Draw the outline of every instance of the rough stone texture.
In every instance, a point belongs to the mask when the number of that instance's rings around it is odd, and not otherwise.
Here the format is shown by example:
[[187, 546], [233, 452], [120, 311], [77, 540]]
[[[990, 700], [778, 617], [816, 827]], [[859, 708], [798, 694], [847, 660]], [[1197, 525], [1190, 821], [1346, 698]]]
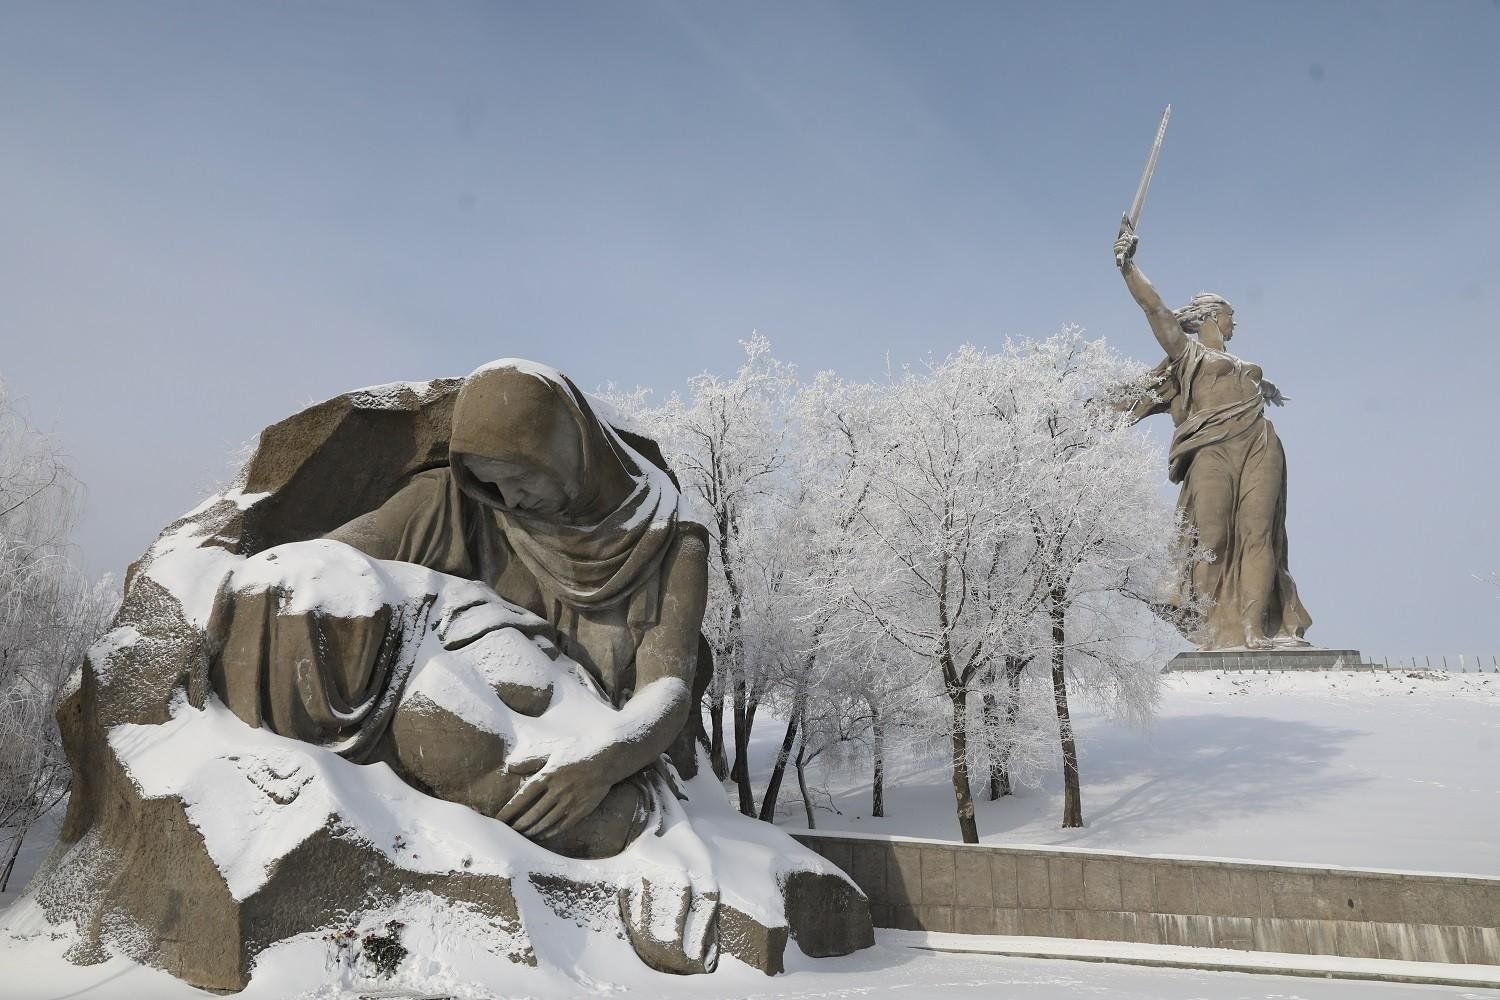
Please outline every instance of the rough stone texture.
[[876, 926], [962, 933], [1043, 936], [1451, 963], [1500, 965], [1500, 879], [1269, 865], [1244, 862], [1146, 857], [1100, 852], [1043, 850], [803, 833], [796, 838], [827, 858], [852, 858], [847, 870], [867, 895]]
[[1360, 652], [1352, 649], [1321, 649], [1309, 647], [1301, 648], [1250, 650], [1198, 650], [1179, 653], [1163, 668], [1163, 672], [1196, 671], [1346, 670], [1364, 666]]
[[800, 871], [790, 874], [783, 886], [787, 930], [804, 954], [814, 958], [844, 955], [875, 944], [868, 897], [840, 878], [813, 872]]
[[[405, 868], [339, 827], [336, 819], [282, 856], [265, 883], [244, 899], [235, 900], [178, 797], [143, 798], [105, 736], [111, 727], [125, 723], [154, 726], [168, 720], [176, 698], [202, 708], [209, 691], [204, 641], [176, 599], [146, 573], [153, 555], [150, 551], [128, 571], [122, 607], [112, 627], [134, 629], [140, 637], [84, 664], [79, 685], [57, 714], [75, 780], [59, 843], [28, 889], [51, 920], [76, 922], [82, 935], [67, 957], [81, 963], [102, 961], [111, 949], [158, 966], [197, 986], [226, 991], [245, 987], [255, 955], [277, 940], [326, 927], [409, 894], [426, 893], [481, 914], [495, 926], [497, 942], [514, 941], [509, 957], [518, 962], [535, 962], [519, 922], [511, 887], [505, 877], [458, 872], [437, 875]], [[454, 396], [460, 379], [397, 385], [345, 394], [267, 428], [236, 486], [228, 494], [168, 525], [162, 533], [202, 549], [249, 555], [268, 546], [313, 538], [383, 503], [410, 474], [445, 463]], [[786, 887], [787, 926], [766, 927], [732, 909], [725, 916], [724, 950], [769, 973], [780, 971], [788, 933], [810, 954], [841, 954], [873, 942], [866, 899], [836, 875], [793, 874]], [[654, 442], [625, 434], [631, 446], [653, 462], [661, 458]]]

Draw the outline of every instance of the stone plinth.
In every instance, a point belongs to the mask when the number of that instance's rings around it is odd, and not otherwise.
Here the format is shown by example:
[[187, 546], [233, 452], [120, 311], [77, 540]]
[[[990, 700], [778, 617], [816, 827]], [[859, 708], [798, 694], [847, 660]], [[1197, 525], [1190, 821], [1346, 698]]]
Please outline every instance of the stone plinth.
[[1205, 651], [1197, 650], [1179, 653], [1168, 664], [1162, 672], [1217, 670], [1243, 671], [1342, 670], [1364, 667], [1360, 651], [1351, 649], [1326, 649], [1311, 647], [1295, 648], [1220, 650]]

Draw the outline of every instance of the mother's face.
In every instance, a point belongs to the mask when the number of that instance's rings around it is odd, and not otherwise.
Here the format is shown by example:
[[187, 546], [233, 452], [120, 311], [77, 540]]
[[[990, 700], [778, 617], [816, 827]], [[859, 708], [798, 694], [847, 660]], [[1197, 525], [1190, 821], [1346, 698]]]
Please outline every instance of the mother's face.
[[553, 516], [565, 512], [574, 498], [563, 479], [554, 469], [526, 462], [468, 455], [463, 458], [466, 468], [478, 480], [491, 486], [498, 492], [505, 507], [536, 516]]

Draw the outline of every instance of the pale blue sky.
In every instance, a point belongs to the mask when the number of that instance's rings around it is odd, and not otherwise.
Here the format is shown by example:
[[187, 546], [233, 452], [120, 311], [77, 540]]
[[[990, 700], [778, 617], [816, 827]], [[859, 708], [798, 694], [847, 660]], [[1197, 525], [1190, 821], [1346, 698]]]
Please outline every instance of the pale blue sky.
[[1147, 362], [1157, 351], [1108, 254], [1163, 104], [1174, 104], [1174, 120], [1141, 227], [1141, 265], [1173, 303], [1207, 287], [1237, 303], [1236, 351], [1262, 365], [1293, 401], [1273, 415], [1289, 453], [1291, 563], [1321, 643], [1380, 655], [1500, 653], [1500, 601], [1469, 574], [1500, 569], [1500, 454], [1495, 383], [1500, 357], [1500, 2], [972, 3], [24, 3], [8, 0], [0, 19], [0, 376], [61, 439], [91, 493], [80, 541], [90, 568], [119, 570], [223, 472], [231, 449], [305, 402], [367, 383], [463, 373], [496, 355], [528, 355], [560, 366], [587, 387], [611, 380], [672, 390], [697, 371], [733, 367], [739, 339], [758, 329], [799, 366], [870, 377], [884, 364], [1079, 323]]

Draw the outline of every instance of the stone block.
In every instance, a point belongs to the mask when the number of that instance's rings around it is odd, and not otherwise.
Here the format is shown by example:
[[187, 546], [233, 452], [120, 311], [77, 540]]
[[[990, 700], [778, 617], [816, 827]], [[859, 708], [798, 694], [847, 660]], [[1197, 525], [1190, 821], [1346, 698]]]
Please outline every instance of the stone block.
[[1255, 949], [1259, 951], [1269, 951], [1296, 954], [1309, 954], [1310, 948], [1307, 928], [1311, 922], [1301, 919], [1273, 918], [1256, 921], [1254, 929]]
[[1124, 912], [1124, 940], [1137, 943], [1154, 944], [1161, 943], [1157, 919], [1153, 913], [1145, 912]]
[[886, 884], [889, 903], [895, 906], [915, 906], [921, 901], [922, 884], [920, 848], [898, 844], [893, 846], [888, 861]]
[[1199, 915], [1173, 917], [1174, 922], [1178, 922], [1182, 933], [1182, 944], [1193, 947], [1214, 947], [1214, 922], [1216, 918]]
[[1017, 936], [1022, 934], [1021, 912], [1018, 908], [1010, 907], [996, 907], [993, 911], [993, 933], [999, 935]]
[[1236, 906], [1235, 914], [1256, 918], [1266, 918], [1274, 916], [1267, 876], [1263, 872], [1229, 870], [1228, 874], [1230, 895]]
[[818, 854], [835, 865], [842, 871], [849, 873], [853, 865], [853, 854], [850, 842], [831, 838], [819, 838]]
[[1022, 908], [1020, 912], [1021, 934], [1027, 936], [1051, 936], [1052, 932], [1050, 917], [1050, 911], [1046, 909]]
[[1214, 947], [1238, 950], [1255, 950], [1254, 934], [1254, 919], [1247, 917], [1241, 917], [1220, 915], [1210, 917], [1211, 930]]
[[1054, 857], [1047, 860], [1049, 877], [1051, 906], [1056, 910], [1067, 910], [1080, 909], [1085, 906], [1084, 894], [1083, 861], [1077, 858], [1060, 858]]
[[955, 928], [954, 921], [954, 908], [950, 905], [923, 905], [917, 908], [917, 917], [921, 930], [937, 932], [953, 932]]
[[952, 906], [955, 901], [955, 850], [945, 848], [924, 846], [920, 850], [921, 892], [920, 902], [925, 906], [930, 905]]
[[1400, 911], [1403, 919], [1408, 923], [1500, 927], [1500, 909], [1493, 908], [1500, 895], [1481, 883], [1455, 882], [1449, 883], [1426, 879], [1408, 879], [1399, 883]]
[[1119, 911], [1123, 909], [1122, 900], [1120, 862], [1110, 859], [1086, 859], [1083, 864], [1084, 900], [1086, 908], [1096, 911]]
[[923, 930], [916, 907], [907, 905], [892, 905], [889, 909], [889, 928], [903, 930]]
[[1313, 919], [1304, 922], [1307, 934], [1309, 952], [1313, 954], [1335, 955], [1339, 953], [1339, 945], [1337, 933], [1337, 923], [1333, 921]]
[[785, 913], [789, 933], [804, 954], [813, 958], [847, 954], [874, 944], [874, 936], [867, 898], [844, 878], [831, 874], [797, 871], [790, 874], [784, 883]]
[[1122, 909], [1127, 911], [1148, 912], [1155, 907], [1152, 866], [1147, 863], [1121, 862], [1119, 866]]
[[852, 859], [850, 869], [845, 869], [871, 900], [884, 903], [888, 900], [887, 877], [891, 847], [887, 842], [855, 842], [851, 844]]
[[1022, 856], [1017, 859], [1018, 891], [1019, 901], [1022, 908], [1045, 908], [1051, 906], [1051, 892], [1046, 858], [1034, 856]]
[[1211, 916], [1229, 917], [1239, 915], [1241, 911], [1234, 896], [1228, 869], [1212, 866], [1199, 866], [1190, 869], [1193, 886], [1195, 906], [1194, 912]]
[[1312, 898], [1309, 904], [1313, 911], [1305, 915], [1333, 921], [1342, 921], [1354, 919], [1358, 906], [1357, 897], [1361, 891], [1360, 880], [1346, 876], [1327, 874], [1318, 874], [1313, 876]]
[[1469, 885], [1468, 889], [1480, 914], [1487, 915], [1475, 925], [1500, 929], [1500, 880], [1495, 881], [1475, 882]]
[[1017, 860], [1013, 855], [996, 854], [990, 857], [992, 897], [994, 906], [998, 908], [1016, 908], [1021, 906], [1018, 887]]
[[1401, 882], [1395, 879], [1375, 878], [1350, 878], [1341, 893], [1341, 899], [1336, 897], [1336, 910], [1342, 905], [1342, 919], [1360, 922], [1396, 922], [1403, 919], [1403, 896]]
[[731, 906], [723, 906], [720, 911], [720, 946], [726, 952], [738, 956], [745, 956], [744, 960], [773, 974], [784, 972], [783, 958], [789, 934], [787, 927], [768, 927]]
[[1051, 926], [1050, 936], [1067, 939], [1075, 939], [1079, 937], [1077, 921], [1077, 916], [1080, 911], [1073, 909], [1055, 909], [1050, 911], [1049, 921]]
[[1273, 872], [1269, 877], [1274, 917], [1289, 919], [1308, 919], [1321, 917], [1324, 909], [1318, 902], [1314, 887], [1314, 876], [1310, 874]]
[[1454, 926], [1444, 926], [1436, 928], [1441, 958], [1436, 960], [1452, 963], [1463, 962], [1463, 944], [1462, 929]]
[[1077, 936], [1084, 939], [1112, 941], [1126, 941], [1131, 939], [1127, 936], [1127, 914], [1116, 911], [1081, 910], [1074, 914]]
[[992, 907], [958, 906], [953, 909], [954, 930], [958, 933], [987, 935], [995, 933], [994, 926], [994, 911]]
[[1379, 958], [1379, 945], [1374, 924], [1366, 922], [1342, 921], [1334, 924], [1337, 954], [1343, 957], [1360, 958]]
[[1462, 948], [1462, 959], [1465, 963], [1491, 965], [1500, 964], [1500, 936], [1494, 928], [1463, 927], [1457, 929]]
[[1193, 914], [1198, 912], [1195, 896], [1193, 879], [1191, 871], [1185, 868], [1176, 868], [1162, 865], [1154, 873], [1154, 908], [1156, 912], [1166, 914]]
[[1413, 939], [1407, 926], [1400, 923], [1376, 923], [1372, 925], [1375, 932], [1378, 958], [1392, 960], [1410, 961], [1419, 960], [1413, 947]]
[[976, 850], [957, 850], [955, 854], [955, 879], [956, 905], [964, 907], [984, 907], [987, 911], [994, 906], [990, 859], [985, 852]]

